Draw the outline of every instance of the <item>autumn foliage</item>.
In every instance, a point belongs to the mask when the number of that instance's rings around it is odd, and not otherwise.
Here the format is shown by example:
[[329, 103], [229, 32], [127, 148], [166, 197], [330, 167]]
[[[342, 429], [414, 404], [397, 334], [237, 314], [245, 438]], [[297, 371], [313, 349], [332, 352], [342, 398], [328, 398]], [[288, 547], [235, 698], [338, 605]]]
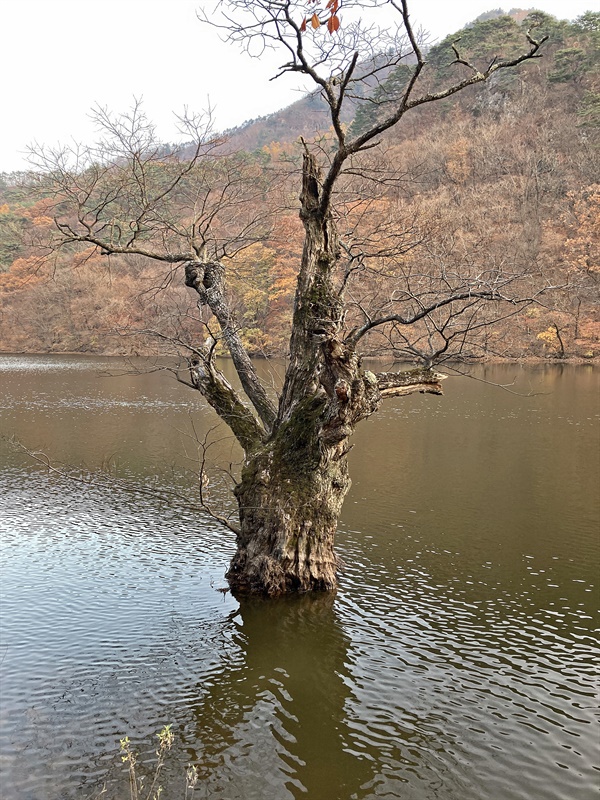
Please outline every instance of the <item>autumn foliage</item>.
[[[315, 8], [310, 16], [304, 17], [299, 27], [299, 31], [302, 33], [306, 32], [309, 25], [315, 31], [324, 24], [331, 35], [340, 29], [340, 19], [338, 15], [339, 5], [339, 0], [328, 0], [322, 12]], [[309, 0], [309, 5], [317, 6], [318, 0]]]
[[[399, 132], [388, 133], [378, 150], [365, 155], [370, 167], [396, 176], [392, 187], [383, 182], [375, 191], [361, 184], [360, 169], [344, 177], [347, 202], [341, 209], [338, 230], [347, 230], [383, 252], [393, 241], [395, 256], [376, 272], [357, 264], [348, 315], [375, 308], [400, 284], [422, 286], [443, 268], [449, 272], [506, 269], [536, 273], [561, 288], [522, 315], [483, 332], [477, 349], [464, 352], [464, 357], [589, 357], [598, 353], [600, 252], [600, 175], [598, 169], [600, 82], [598, 60], [599, 17], [590, 13], [571, 25], [540, 14], [537, 23], [550, 33], [549, 48], [543, 60], [464, 93], [451, 109], [442, 104], [417, 110]], [[198, 321], [194, 298], [160, 264], [151, 266], [140, 256], [102, 256], [96, 249], [65, 248], [51, 255], [40, 249], [54, 222], [53, 198], [36, 196], [26, 175], [0, 177], [0, 347], [3, 351], [141, 353], [158, 347], [141, 329], [163, 329], [192, 341]], [[272, 220], [263, 237], [236, 252], [227, 262], [228, 284], [244, 343], [253, 355], [285, 355], [302, 240], [295, 195], [301, 148], [295, 139], [293, 114], [285, 134], [269, 139], [268, 119], [260, 121], [262, 143], [252, 145], [252, 125], [232, 134], [231, 144], [250, 148], [245, 161], [267, 188], [252, 200]], [[520, 28], [513, 18], [505, 17], [480, 22], [461, 34], [472, 58], [488, 59], [500, 40], [510, 43]], [[299, 33], [334, 35], [340, 26], [338, 0], [307, 4], [307, 15], [298, 24]], [[373, 89], [374, 102], [355, 105], [350, 127], [372, 123], [406, 76], [401, 72]], [[449, 62], [449, 46], [441, 42], [430, 54], [442, 81]], [[366, 353], [377, 356], [388, 344], [385, 330], [364, 342]], [[394, 355], [408, 360], [417, 354], [401, 347]], [[320, 130], [321, 146], [327, 152], [329, 130]], [[156, 167], [168, 177], [167, 158]], [[166, 284], [172, 286], [169, 293], [156, 291]]]

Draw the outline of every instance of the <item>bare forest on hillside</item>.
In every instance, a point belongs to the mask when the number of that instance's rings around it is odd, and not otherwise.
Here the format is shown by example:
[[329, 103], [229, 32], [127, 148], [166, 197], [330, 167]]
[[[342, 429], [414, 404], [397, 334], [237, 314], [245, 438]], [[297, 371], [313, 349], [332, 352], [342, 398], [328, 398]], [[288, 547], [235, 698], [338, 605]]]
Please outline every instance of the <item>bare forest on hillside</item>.
[[[535, 23], [549, 38], [542, 57], [466, 90], [459, 98], [415, 109], [401, 128], [388, 131], [378, 149], [367, 151], [343, 178], [344, 201], [338, 208], [342, 247], [347, 232], [353, 285], [347, 314], [359, 324], [402, 284], [415, 292], [444, 280], [444, 275], [475, 275], [492, 270], [515, 276], [536, 275], [536, 282], [560, 287], [516, 316], [512, 315], [453, 351], [453, 357], [472, 358], [570, 357], [587, 358], [597, 355], [600, 320], [598, 309], [598, 278], [600, 267], [600, 186], [598, 140], [600, 122], [599, 15], [590, 13], [574, 23], [559, 22], [540, 13], [519, 23], [509, 16], [480, 21], [431, 49], [427, 58], [441, 80], [454, 73], [452, 43], [460, 35], [461, 48], [471, 59], [488, 60], [522, 40], [523, 26]], [[169, 346], [148, 331], [191, 342], [200, 324], [195, 296], [164, 266], [137, 254], [105, 255], [95, 246], [48, 249], [47, 242], [55, 229], [53, 201], [32, 173], [0, 177], [0, 349], [6, 352], [81, 352], [115, 354], [168, 353]], [[244, 247], [227, 252], [228, 289], [244, 346], [253, 356], [286, 356], [303, 232], [298, 213], [298, 187], [303, 149], [294, 132], [295, 119], [306, 136], [306, 108], [302, 103], [215, 140], [210, 174], [205, 174], [207, 203], [217, 206], [224, 193], [239, 198], [238, 208], [255, 226]], [[373, 86], [370, 96], [352, 104], [354, 119], [343, 123], [354, 134], [378, 118], [402, 87], [409, 66], [403, 65]], [[384, 328], [362, 341], [363, 353], [376, 356], [386, 351], [401, 360], [427, 361], [431, 333], [424, 321], [420, 335], [404, 342]], [[179, 150], [154, 141], [149, 125], [146, 145], [151, 148], [154, 179], [168, 181], [172, 163], [191, 157], [193, 145]], [[333, 130], [325, 128], [318, 132], [318, 147], [325, 156], [332, 149]], [[171, 211], [185, 215], [186, 186]], [[379, 266], [373, 270], [364, 245], [368, 241]], [[365, 172], [382, 175], [381, 182], [365, 181]], [[318, 114], [309, 123], [318, 126]]]

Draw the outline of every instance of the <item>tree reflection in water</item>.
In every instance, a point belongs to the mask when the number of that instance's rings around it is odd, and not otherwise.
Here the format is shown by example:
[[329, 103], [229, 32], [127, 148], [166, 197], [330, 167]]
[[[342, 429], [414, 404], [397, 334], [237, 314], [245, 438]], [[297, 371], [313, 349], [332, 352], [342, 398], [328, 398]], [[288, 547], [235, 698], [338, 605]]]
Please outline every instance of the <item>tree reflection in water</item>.
[[373, 776], [373, 764], [353, 751], [346, 723], [348, 702], [351, 698], [350, 680], [346, 664], [350, 640], [338, 620], [333, 595], [318, 594], [277, 599], [242, 598], [239, 609], [230, 616], [231, 644], [239, 649], [237, 658], [224, 665], [213, 685], [198, 685], [199, 702], [194, 706], [193, 735], [189, 729], [183, 734], [192, 761], [198, 764], [199, 780], [208, 796], [245, 797], [268, 797], [352, 798]]

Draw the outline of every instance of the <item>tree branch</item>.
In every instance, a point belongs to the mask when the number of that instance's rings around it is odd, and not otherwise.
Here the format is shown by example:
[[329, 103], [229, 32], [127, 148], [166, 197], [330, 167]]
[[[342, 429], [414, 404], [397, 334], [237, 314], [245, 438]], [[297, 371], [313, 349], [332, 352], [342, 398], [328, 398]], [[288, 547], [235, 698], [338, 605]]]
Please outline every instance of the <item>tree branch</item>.
[[393, 323], [404, 326], [410, 326], [427, 317], [434, 312], [444, 307], [460, 301], [478, 301], [504, 302], [516, 305], [531, 304], [535, 299], [531, 297], [517, 299], [504, 296], [496, 289], [480, 291], [470, 290], [451, 294], [429, 305], [423, 305], [416, 297], [415, 299], [421, 307], [417, 312], [408, 315], [392, 314], [368, 320], [364, 325], [351, 331], [344, 341], [349, 344], [355, 345], [371, 330], [389, 323]]
[[381, 397], [386, 398], [400, 396], [404, 396], [415, 393], [429, 393], [439, 395], [443, 395], [441, 381], [445, 380], [448, 376], [428, 368], [417, 368], [409, 371], [376, 373], [375, 376]]
[[185, 266], [186, 284], [197, 292], [201, 304], [208, 306], [218, 321], [224, 339], [245, 392], [252, 403], [265, 427], [267, 433], [271, 432], [276, 416], [276, 411], [258, 377], [239, 335], [234, 316], [225, 298], [224, 283], [224, 267], [218, 262], [208, 262], [190, 261]]
[[264, 431], [248, 408], [243, 405], [234, 390], [221, 372], [213, 364], [211, 350], [188, 359], [191, 383], [194, 388], [198, 389], [221, 418], [231, 429], [247, 455], [257, 451], [264, 441]]

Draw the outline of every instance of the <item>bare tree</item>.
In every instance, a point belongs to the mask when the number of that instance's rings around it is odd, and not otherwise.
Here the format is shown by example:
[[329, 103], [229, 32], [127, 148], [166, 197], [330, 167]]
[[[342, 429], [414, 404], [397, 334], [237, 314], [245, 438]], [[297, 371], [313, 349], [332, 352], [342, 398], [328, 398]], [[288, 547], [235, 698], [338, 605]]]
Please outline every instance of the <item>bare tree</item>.
[[[455, 50], [456, 81], [447, 86], [435, 87], [404, 0], [310, 2], [298, 0], [223, 0], [206, 20], [254, 54], [271, 47], [285, 55], [278, 77], [291, 72], [311, 81], [326, 103], [333, 133], [326, 143], [304, 144], [299, 214], [304, 227], [304, 247], [298, 270], [288, 362], [283, 386], [276, 402], [262, 384], [243, 345], [226, 287], [228, 257], [264, 236], [267, 222], [260, 212], [261, 178], [241, 156], [225, 155], [201, 119], [184, 122], [197, 144], [190, 158], [162, 152], [138, 107], [128, 118], [114, 119], [101, 110], [99, 117], [108, 136], [97, 151], [41, 154], [45, 190], [55, 197], [57, 244], [63, 247], [93, 245], [105, 254], [137, 254], [183, 269], [185, 284], [195, 292], [206, 330], [196, 343], [185, 342], [190, 386], [200, 391], [234, 433], [244, 452], [244, 464], [234, 492], [238, 502], [237, 549], [227, 575], [233, 591], [275, 594], [293, 591], [333, 590], [337, 582], [334, 537], [342, 504], [350, 485], [347, 458], [355, 425], [375, 412], [384, 398], [417, 392], [440, 394], [443, 376], [433, 366], [443, 357], [465, 351], [473, 334], [493, 321], [492, 307], [508, 316], [534, 299], [534, 294], [516, 295], [519, 276], [485, 263], [439, 264], [437, 271], [407, 263], [404, 257], [421, 233], [405, 226], [400, 234], [395, 219], [369, 217], [369, 202], [395, 184], [393, 168], [372, 157], [385, 135], [415, 108], [441, 101], [502, 71], [538, 57], [542, 43], [527, 33], [523, 55], [477, 67]], [[353, 137], [340, 119], [346, 102], [368, 102], [370, 90], [400, 65], [409, 65], [408, 74], [379, 106], [375, 122]], [[360, 352], [365, 342], [377, 336], [397, 355], [414, 357], [422, 365], [409, 371], [376, 373], [363, 369]], [[227, 381], [214, 362], [216, 340], [225, 344], [241, 381], [245, 400]], [[362, 22], [361, 15], [373, 18], [386, 13], [385, 28]]]

